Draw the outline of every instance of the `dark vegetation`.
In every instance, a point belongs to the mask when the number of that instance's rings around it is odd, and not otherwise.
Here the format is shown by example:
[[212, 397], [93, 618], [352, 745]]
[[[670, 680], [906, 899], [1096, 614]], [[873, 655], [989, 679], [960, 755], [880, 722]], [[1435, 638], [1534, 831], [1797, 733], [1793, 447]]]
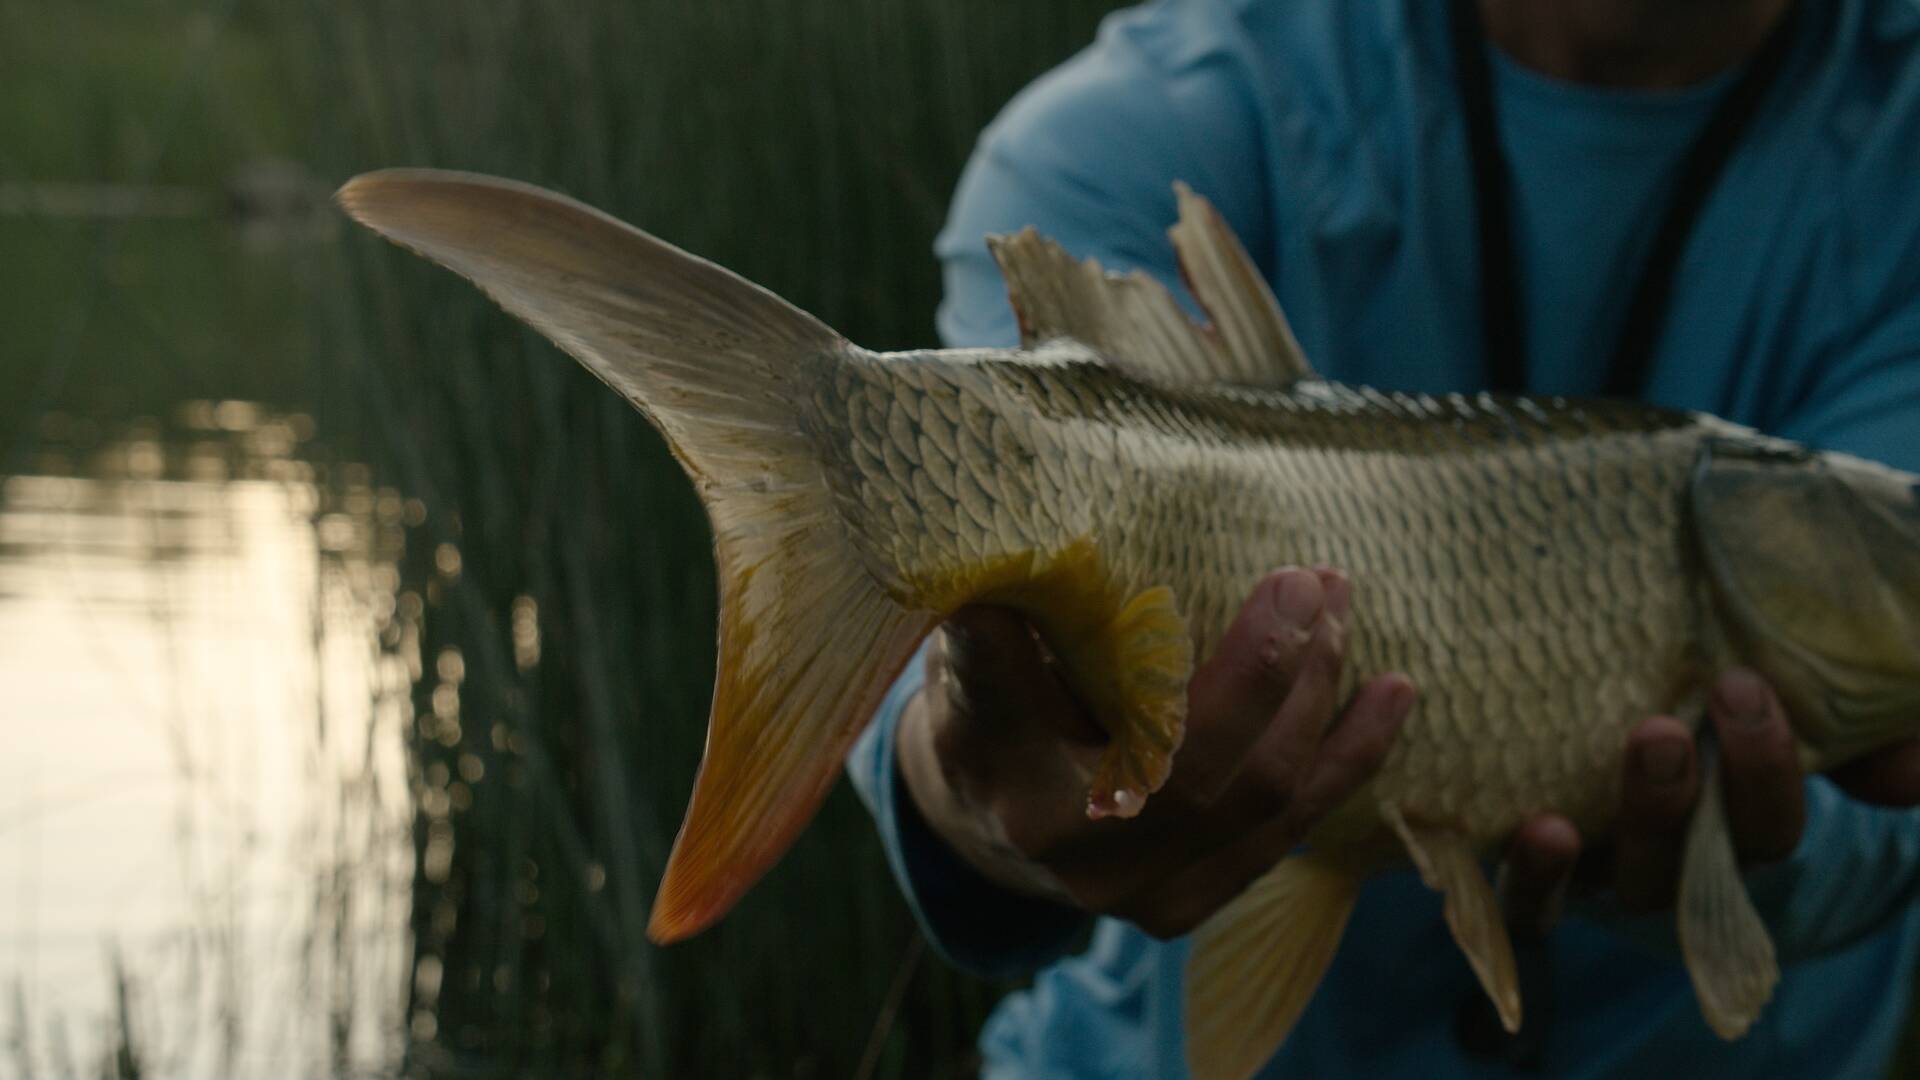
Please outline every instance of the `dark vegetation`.
[[930, 345], [938, 279], [929, 244], [977, 131], [1023, 83], [1089, 40], [1109, 0], [984, 5], [953, 0], [731, 0], [727, 3], [392, 0], [0, 2], [0, 321], [0, 473], [32, 469], [49, 414], [91, 433], [195, 399], [249, 398], [314, 416], [327, 457], [359, 463], [427, 508], [406, 541], [400, 609], [421, 635], [410, 751], [417, 798], [412, 930], [416, 953], [402, 1066], [415, 1075], [926, 1076], [968, 1073], [977, 1026], [1002, 988], [957, 975], [926, 956], [852, 793], [839, 790], [801, 844], [726, 922], [694, 942], [664, 950], [643, 940], [644, 919], [697, 765], [711, 680], [715, 593], [705, 523], [689, 486], [641, 417], [458, 280], [349, 229], [321, 200], [355, 171], [406, 163], [490, 171], [559, 188], [741, 271], [873, 347]]

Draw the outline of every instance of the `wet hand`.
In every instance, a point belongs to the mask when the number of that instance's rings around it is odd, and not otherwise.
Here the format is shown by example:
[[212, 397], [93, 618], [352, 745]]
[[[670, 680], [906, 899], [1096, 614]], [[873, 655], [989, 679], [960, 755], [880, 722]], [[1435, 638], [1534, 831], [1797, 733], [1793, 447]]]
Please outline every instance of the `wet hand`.
[[[1570, 883], [1612, 888], [1623, 908], [1638, 912], [1665, 910], [1674, 904], [1688, 823], [1702, 786], [1698, 751], [1689, 728], [1671, 716], [1656, 716], [1640, 724], [1629, 736], [1619, 815], [1611, 845], [1585, 853], [1579, 832], [1565, 818], [1545, 814], [1522, 825], [1511, 842], [1501, 874], [1510, 927], [1516, 935], [1543, 934], [1554, 921]], [[1724, 775], [1727, 816], [1735, 847], [1744, 864], [1760, 865], [1785, 859], [1797, 845], [1805, 824], [1804, 788], [1791, 727], [1781, 703], [1762, 679], [1750, 671], [1733, 670], [1719, 678], [1708, 701], [1707, 714], [1714, 731]], [[1855, 798], [1883, 806], [1920, 806], [1920, 742], [1907, 742], [1867, 755], [1831, 772], [1828, 776]]]
[[1025, 621], [1009, 610], [984, 607], [964, 610], [947, 623], [929, 654], [927, 686], [902, 717], [897, 751], [907, 787], [928, 824], [970, 863], [1004, 886], [1128, 920], [1161, 938], [1187, 933], [1286, 855], [1318, 820], [1374, 775], [1414, 700], [1414, 687], [1404, 675], [1385, 675], [1362, 686], [1343, 710], [1338, 699], [1351, 589], [1341, 573], [1323, 568], [1278, 570], [1258, 584], [1212, 655], [1191, 678], [1186, 735], [1167, 783], [1135, 819], [1090, 821], [1085, 813], [1086, 792], [1105, 738]]

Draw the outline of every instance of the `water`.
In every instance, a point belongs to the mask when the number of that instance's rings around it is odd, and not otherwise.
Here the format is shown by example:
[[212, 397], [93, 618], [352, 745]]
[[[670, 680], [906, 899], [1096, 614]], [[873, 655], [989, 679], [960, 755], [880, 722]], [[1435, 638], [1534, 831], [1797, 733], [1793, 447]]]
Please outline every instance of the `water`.
[[274, 417], [247, 403], [189, 403], [177, 421], [91, 444], [51, 416], [37, 472], [6, 478], [0, 497], [0, 833], [1, 1068], [25, 1076], [96, 1074], [118, 1057], [121, 1076], [390, 1075], [400, 1057], [407, 975], [412, 806], [403, 732], [410, 719], [407, 690], [418, 665], [394, 567], [409, 507], [395, 492], [369, 489], [362, 469], [322, 469], [299, 458], [305, 419]]

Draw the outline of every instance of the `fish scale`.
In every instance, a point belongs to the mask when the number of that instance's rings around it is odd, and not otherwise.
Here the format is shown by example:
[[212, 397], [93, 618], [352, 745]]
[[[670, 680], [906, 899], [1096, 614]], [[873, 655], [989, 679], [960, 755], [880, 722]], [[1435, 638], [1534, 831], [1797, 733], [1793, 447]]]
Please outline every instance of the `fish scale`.
[[[785, 851], [826, 796], [848, 746], [939, 621], [968, 604], [1008, 604], [1028, 618], [1109, 738], [1086, 792], [1090, 817], [1132, 817], [1169, 777], [1186, 718], [1186, 686], [1261, 577], [1279, 565], [1337, 564], [1354, 584], [1342, 692], [1372, 673], [1406, 671], [1421, 693], [1376, 775], [1194, 933], [1184, 975], [1187, 1064], [1196, 1080], [1242, 1080], [1261, 1068], [1301, 1014], [1335, 953], [1364, 875], [1407, 861], [1443, 896], [1443, 918], [1508, 1030], [1518, 1030], [1522, 1005], [1512, 946], [1481, 860], [1530, 815], [1554, 810], [1596, 835], [1616, 812], [1627, 732], [1649, 714], [1671, 710], [1696, 723], [1710, 672], [1737, 661], [1755, 667], [1787, 705], [1803, 768], [1823, 770], [1920, 732], [1920, 479], [1842, 454], [1813, 452], [1709, 417], [1623, 402], [1394, 394], [1316, 377], [1254, 264], [1206, 201], [1178, 184], [1171, 241], [1204, 325], [1145, 274], [1113, 275], [1028, 231], [990, 240], [1023, 334], [1021, 349], [871, 354], [751, 283], [568, 199], [510, 182], [421, 170], [361, 176], [339, 194], [356, 219], [464, 274], [599, 375], [661, 429], [708, 507], [721, 590], [718, 666], [705, 757], [648, 926], [655, 940], [676, 941], [716, 921]], [[1765, 1005], [1780, 974], [1769, 935], [1739, 876], [1715, 755], [1705, 751], [1679, 878], [1675, 925], [1705, 1021], [1728, 1039], [1744, 1034]]]

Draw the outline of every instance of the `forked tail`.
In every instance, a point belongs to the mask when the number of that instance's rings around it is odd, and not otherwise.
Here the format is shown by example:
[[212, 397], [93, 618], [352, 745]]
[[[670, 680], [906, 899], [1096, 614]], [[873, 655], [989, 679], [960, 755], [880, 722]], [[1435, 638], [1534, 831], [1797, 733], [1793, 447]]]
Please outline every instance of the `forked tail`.
[[691, 802], [651, 916], [649, 935], [663, 943], [691, 935], [718, 919], [786, 850], [823, 800], [853, 739], [938, 615], [893, 602], [863, 569], [834, 510], [814, 446], [802, 428], [801, 405], [818, 375], [852, 355], [853, 347], [825, 325], [765, 290], [580, 203], [529, 186], [457, 173], [397, 169], [360, 176], [339, 191], [339, 202], [357, 221], [472, 280], [506, 309], [538, 329], [638, 407], [662, 433], [695, 483], [712, 523], [721, 588], [718, 673], [706, 751]]

